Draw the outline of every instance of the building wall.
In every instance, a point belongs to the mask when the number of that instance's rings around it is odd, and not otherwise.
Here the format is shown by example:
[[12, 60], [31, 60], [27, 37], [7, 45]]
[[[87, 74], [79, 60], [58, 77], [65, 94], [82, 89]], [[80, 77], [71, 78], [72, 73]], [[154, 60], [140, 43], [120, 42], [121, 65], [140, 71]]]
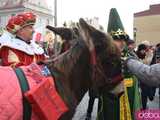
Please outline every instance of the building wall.
[[[52, 14], [52, 12], [48, 7], [45, 1], [46, 0], [29, 0], [26, 2], [24, 2], [22, 6], [16, 8], [4, 9], [0, 10], [0, 26], [1, 28], [5, 28], [6, 25], [10, 17], [17, 14], [22, 12], [26, 12], [30, 11], [37, 15], [37, 21], [36, 19], [35, 29], [36, 31], [41, 33], [44, 34], [45, 32], [45, 26], [48, 24], [53, 25], [53, 18], [54, 18]], [[13, 0], [12, 0], [10, 1], [15, 1]]]
[[143, 41], [147, 40], [148, 41], [153, 45], [157, 45], [155, 44], [160, 43], [160, 15], [152, 15], [148, 16], [144, 16], [136, 17], [134, 19], [134, 28], [136, 28], [136, 43], [139, 44]]
[[8, 22], [8, 21], [10, 17], [19, 13], [24, 12], [24, 8], [18, 8], [16, 9], [10, 9], [6, 10], [8, 9], [4, 10], [1, 10], [0, 13], [0, 27], [4, 28]]
[[46, 25], [51, 24], [49, 25], [53, 25], [53, 16], [48, 14], [37, 11], [30, 9], [25, 9], [25, 13], [26, 11], [30, 11], [34, 12], [35, 15], [36, 13], [37, 18], [36, 19], [36, 23], [34, 27], [36, 29], [34, 30], [43, 34], [45, 34], [45, 29]]

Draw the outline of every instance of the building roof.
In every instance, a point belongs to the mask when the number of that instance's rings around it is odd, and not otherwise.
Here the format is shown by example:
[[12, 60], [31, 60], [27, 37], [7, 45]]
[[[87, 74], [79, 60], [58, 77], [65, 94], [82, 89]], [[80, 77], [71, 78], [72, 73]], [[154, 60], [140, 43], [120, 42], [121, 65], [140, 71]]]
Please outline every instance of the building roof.
[[[26, 3], [30, 3], [31, 4], [40, 6], [46, 9], [49, 9], [48, 4], [47, 6], [46, 0], [2, 0], [2, 2], [0, 6], [0, 10], [11, 9], [17, 8], [24, 7], [25, 2]], [[0, 1], [1, 3], [1, 0]]]
[[147, 10], [135, 13], [134, 12], [134, 17], [140, 17], [154, 15], [160, 15], [160, 4], [154, 4], [156, 5], [151, 5], [149, 9]]
[[18, 7], [23, 7], [23, 4], [24, 0], [3, 0], [1, 5], [0, 8], [1, 9], [10, 9]]

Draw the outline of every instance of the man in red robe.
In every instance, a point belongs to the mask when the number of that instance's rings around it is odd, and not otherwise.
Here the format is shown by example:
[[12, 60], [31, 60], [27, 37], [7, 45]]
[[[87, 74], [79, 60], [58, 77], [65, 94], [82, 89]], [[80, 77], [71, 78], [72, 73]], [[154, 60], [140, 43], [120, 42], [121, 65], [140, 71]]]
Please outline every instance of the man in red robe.
[[33, 27], [36, 21], [36, 17], [33, 13], [29, 12], [27, 13], [21, 13], [17, 15], [10, 18], [6, 27], [7, 31], [0, 37], [0, 41], [1, 47], [0, 52], [0, 56], [2, 60], [2, 63], [0, 63], [4, 66], [13, 66], [11, 67], [25, 66], [30, 64], [33, 62], [37, 62], [45, 59], [44, 52], [43, 48], [42, 48], [32, 40], [34, 31], [34, 29]]

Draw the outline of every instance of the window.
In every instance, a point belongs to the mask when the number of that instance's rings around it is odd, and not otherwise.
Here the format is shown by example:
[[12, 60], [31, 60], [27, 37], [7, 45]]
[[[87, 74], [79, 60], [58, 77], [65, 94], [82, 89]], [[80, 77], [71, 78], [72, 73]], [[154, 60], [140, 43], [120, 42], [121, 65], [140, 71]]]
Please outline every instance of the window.
[[17, 14], [12, 13], [14, 14], [11, 14], [11, 16], [15, 16]]
[[47, 20], [47, 24], [48, 26], [50, 22], [48, 18]]
[[41, 17], [39, 20], [39, 23], [43, 22], [42, 21]]

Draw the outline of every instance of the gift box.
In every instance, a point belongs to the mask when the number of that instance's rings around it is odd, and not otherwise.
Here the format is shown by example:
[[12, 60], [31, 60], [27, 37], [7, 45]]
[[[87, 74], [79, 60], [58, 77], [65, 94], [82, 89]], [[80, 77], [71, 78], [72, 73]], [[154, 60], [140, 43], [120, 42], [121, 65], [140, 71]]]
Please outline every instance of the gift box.
[[25, 96], [28, 100], [32, 107], [33, 112], [39, 117], [39, 120], [58, 120], [62, 114], [69, 110], [61, 98], [56, 91], [53, 84], [49, 78], [43, 78], [43, 80], [39, 83], [38, 83], [36, 87], [32, 88], [32, 89], [25, 93]]

